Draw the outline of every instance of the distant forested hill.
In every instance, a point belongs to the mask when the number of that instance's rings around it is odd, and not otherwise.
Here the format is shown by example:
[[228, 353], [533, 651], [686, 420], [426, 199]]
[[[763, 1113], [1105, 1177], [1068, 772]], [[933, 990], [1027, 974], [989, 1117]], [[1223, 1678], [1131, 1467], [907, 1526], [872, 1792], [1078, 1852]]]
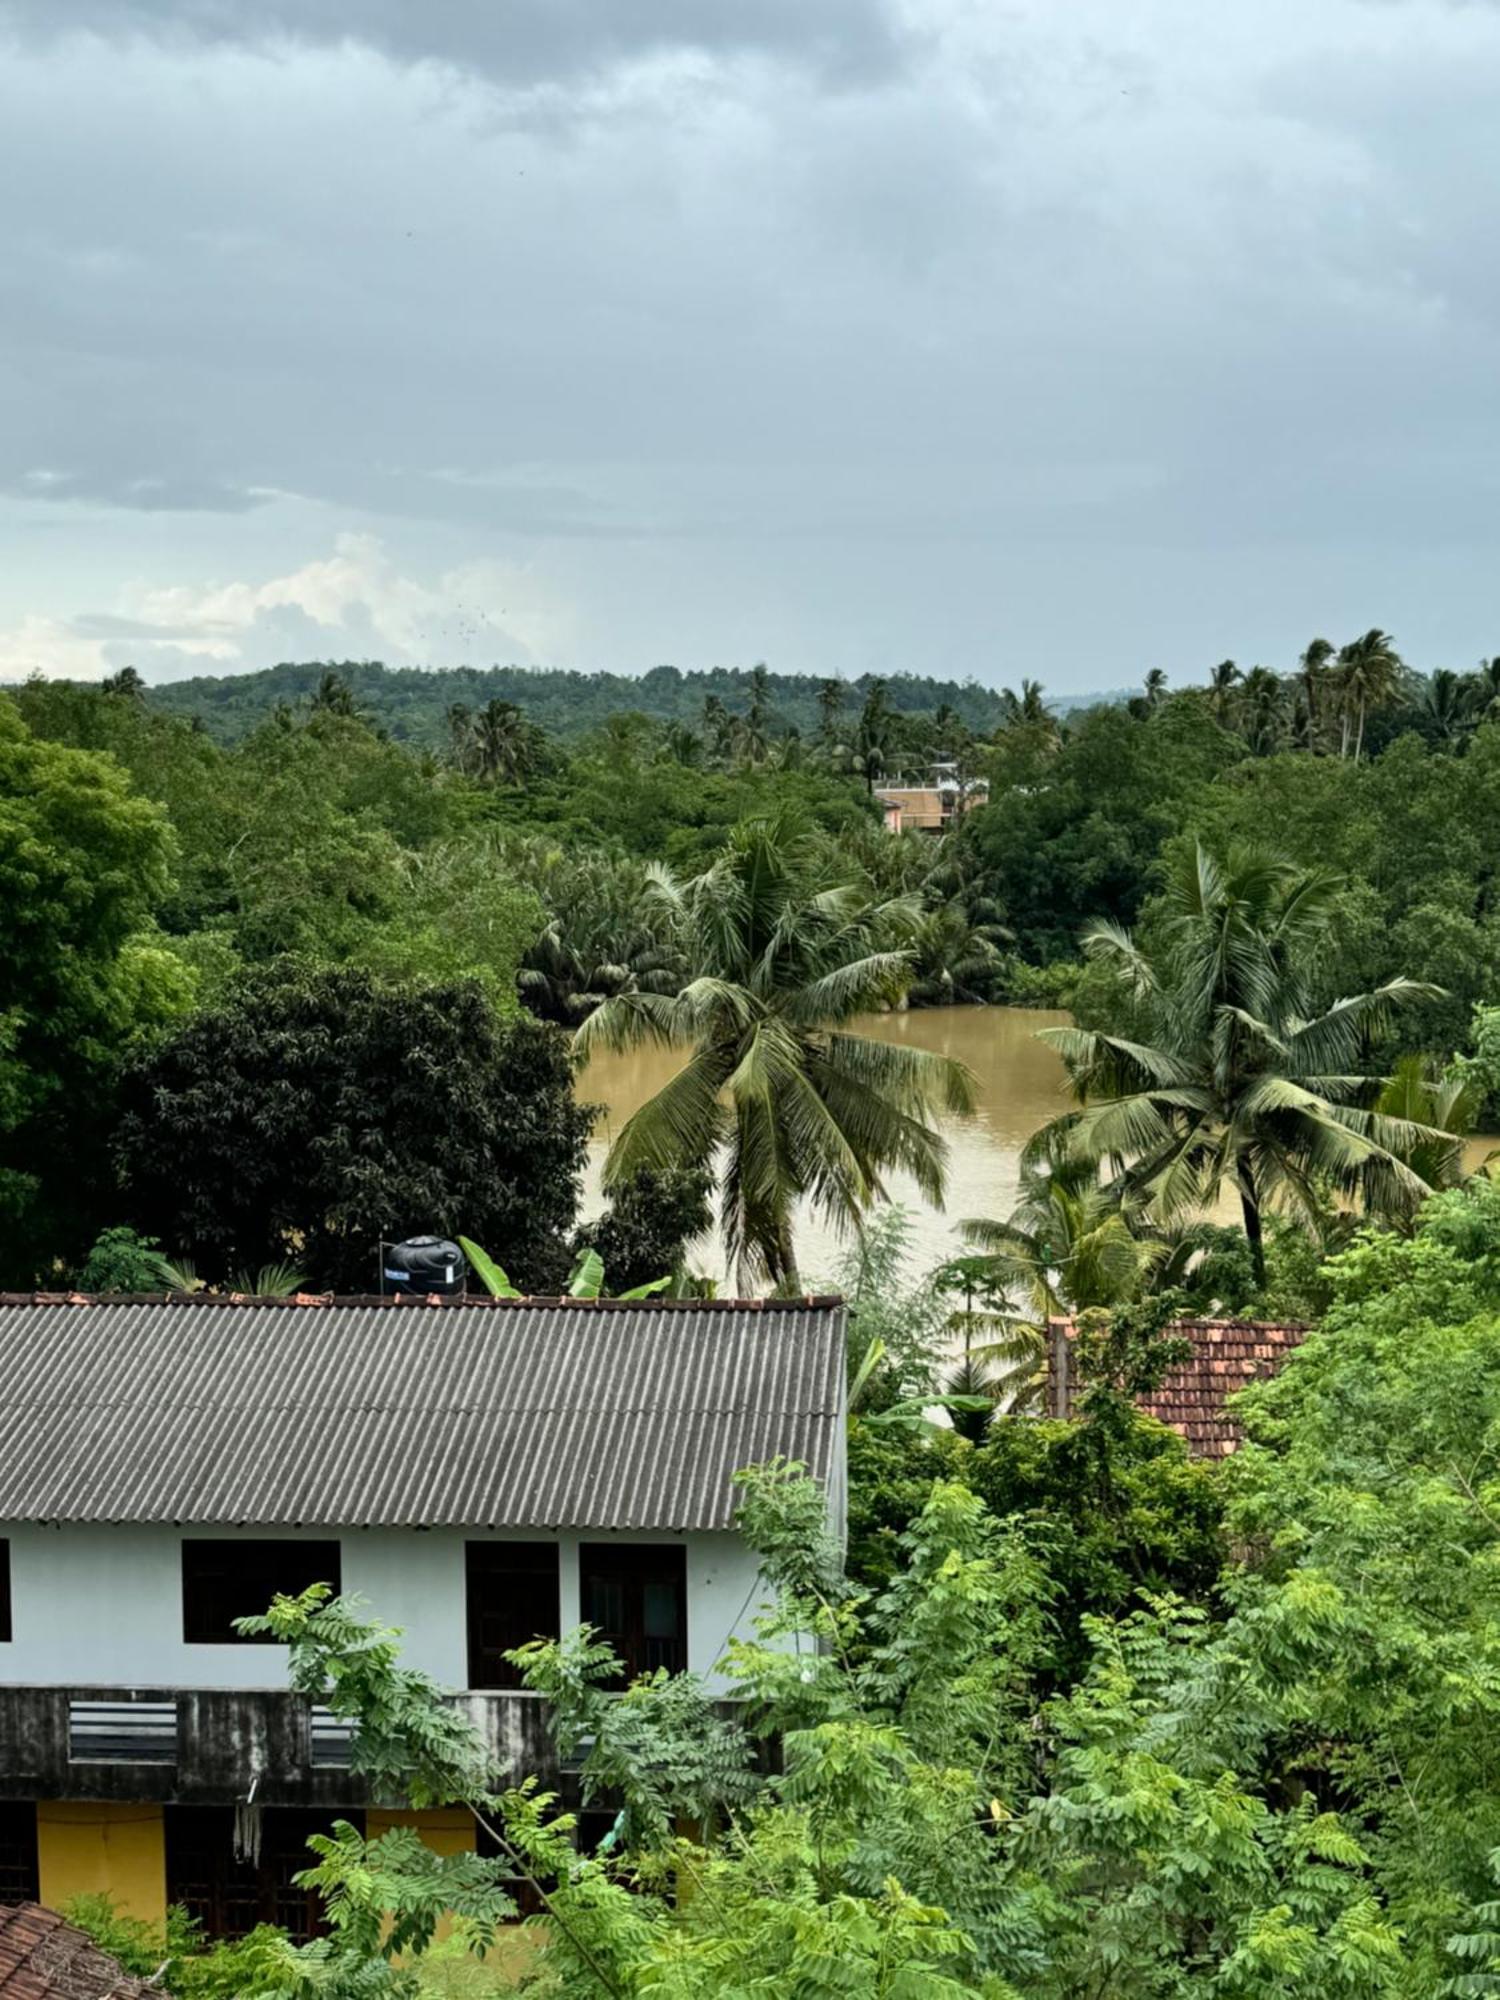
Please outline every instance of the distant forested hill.
[[[398, 741], [435, 748], [448, 742], [447, 712], [454, 703], [477, 709], [493, 698], [514, 702], [549, 734], [564, 738], [584, 734], [614, 715], [635, 710], [661, 722], [699, 723], [705, 700], [714, 695], [731, 711], [744, 706], [750, 686], [750, 670], [685, 671], [661, 665], [640, 676], [503, 667], [446, 669], [388, 668], [375, 661], [285, 663], [264, 671], [163, 683], [149, 689], [149, 704], [162, 712], [199, 717], [213, 738], [228, 743], [242, 737], [281, 703], [305, 704], [331, 665], [348, 682], [358, 708]], [[901, 713], [932, 713], [946, 706], [975, 733], [990, 734], [1004, 713], [999, 693], [971, 681], [960, 683], [902, 674], [883, 677], [888, 708]], [[770, 726], [810, 734], [818, 727], [820, 677], [770, 674]], [[845, 705], [852, 722], [876, 676], [846, 683]]]

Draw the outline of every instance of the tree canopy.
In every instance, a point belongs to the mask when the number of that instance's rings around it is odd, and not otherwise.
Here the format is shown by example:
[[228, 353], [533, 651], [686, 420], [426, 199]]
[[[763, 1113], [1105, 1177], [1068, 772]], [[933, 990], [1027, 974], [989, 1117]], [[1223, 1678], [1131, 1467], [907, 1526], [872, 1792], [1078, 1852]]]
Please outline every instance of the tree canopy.
[[284, 962], [245, 975], [216, 1005], [188, 1022], [125, 1072], [117, 1143], [127, 1216], [211, 1279], [277, 1262], [294, 1263], [316, 1288], [360, 1292], [378, 1289], [378, 1245], [420, 1232], [465, 1233], [505, 1247], [507, 1265], [531, 1292], [563, 1290], [590, 1115], [573, 1100], [570, 1052], [556, 1032], [526, 1019], [499, 1019], [477, 981], [407, 988], [352, 969], [317, 969]]
[[125, 775], [110, 757], [39, 740], [0, 702], [0, 977], [0, 1268], [18, 1282], [29, 1282], [43, 1262], [49, 1240], [83, 1249], [104, 1164], [99, 1153], [117, 1051], [169, 1022], [192, 1003], [193, 975], [153, 931], [153, 912], [170, 890], [174, 842], [163, 811], [132, 793]]

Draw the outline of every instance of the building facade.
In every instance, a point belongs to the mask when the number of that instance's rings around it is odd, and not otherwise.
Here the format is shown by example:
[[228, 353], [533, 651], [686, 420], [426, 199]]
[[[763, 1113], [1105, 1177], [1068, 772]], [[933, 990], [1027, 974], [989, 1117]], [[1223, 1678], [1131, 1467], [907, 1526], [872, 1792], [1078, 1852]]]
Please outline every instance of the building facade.
[[903, 780], [875, 786], [874, 795], [880, 805], [887, 830], [896, 834], [916, 830], [937, 836], [951, 829], [967, 812], [988, 802], [989, 788], [987, 779], [965, 775], [956, 762], [940, 761], [931, 766], [931, 775], [924, 782], [912, 784]]
[[418, 1825], [438, 1847], [473, 1844], [464, 1816], [399, 1814], [371, 1803], [348, 1768], [348, 1731], [286, 1687], [282, 1649], [238, 1635], [233, 1619], [319, 1580], [405, 1633], [403, 1659], [453, 1691], [487, 1741], [498, 1783], [533, 1774], [559, 1784], [542, 1702], [521, 1687], [506, 1650], [587, 1621], [613, 1644], [629, 1675], [662, 1667], [714, 1678], [731, 1637], [750, 1633], [765, 1596], [754, 1557], [734, 1531], [734, 1471], [776, 1455], [801, 1461], [823, 1482], [836, 1529], [843, 1519], [844, 1334], [838, 1303], [90, 1301], [0, 1300], [0, 1900], [57, 1903], [96, 1890], [145, 1917], [181, 1901], [216, 1935], [269, 1919], [305, 1935], [317, 1913], [290, 1878], [307, 1863], [306, 1836], [335, 1817]]

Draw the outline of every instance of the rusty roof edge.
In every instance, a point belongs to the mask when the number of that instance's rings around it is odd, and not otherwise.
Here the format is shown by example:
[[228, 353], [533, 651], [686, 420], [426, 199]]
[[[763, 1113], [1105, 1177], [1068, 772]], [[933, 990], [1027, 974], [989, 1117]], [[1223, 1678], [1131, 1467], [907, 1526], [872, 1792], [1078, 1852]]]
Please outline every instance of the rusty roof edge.
[[[1314, 1322], [1290, 1319], [1260, 1320], [1242, 1318], [1182, 1316], [1167, 1323], [1166, 1332], [1177, 1329], [1256, 1331], [1306, 1333], [1313, 1330]], [[1053, 1317], [1047, 1321], [1048, 1329], [1059, 1328], [1068, 1332], [1076, 1332], [1079, 1318], [1075, 1316]]]
[[235, 1293], [85, 1293], [74, 1291], [0, 1291], [0, 1306], [53, 1305], [151, 1305], [208, 1308], [252, 1307], [258, 1309], [442, 1307], [469, 1310], [478, 1308], [508, 1311], [535, 1309], [582, 1311], [752, 1313], [828, 1311], [844, 1308], [846, 1301], [840, 1294], [812, 1294], [783, 1298], [652, 1298], [644, 1301], [619, 1298], [581, 1298], [568, 1295], [526, 1295], [515, 1298], [495, 1298], [483, 1293], [446, 1297], [434, 1294], [296, 1294], [282, 1297]]

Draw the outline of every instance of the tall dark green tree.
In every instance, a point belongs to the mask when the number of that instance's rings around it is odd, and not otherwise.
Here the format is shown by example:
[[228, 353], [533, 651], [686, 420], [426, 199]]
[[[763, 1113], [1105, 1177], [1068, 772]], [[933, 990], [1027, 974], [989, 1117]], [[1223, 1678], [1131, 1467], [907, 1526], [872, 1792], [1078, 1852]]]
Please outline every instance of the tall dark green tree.
[[502, 1021], [476, 982], [394, 989], [359, 971], [310, 969], [286, 962], [246, 976], [220, 1005], [192, 1020], [126, 1074], [117, 1149], [129, 1218], [214, 1281], [235, 1270], [293, 1261], [318, 1288], [363, 1292], [376, 1286], [378, 1243], [428, 1231], [502, 1244], [516, 1282], [534, 1293], [562, 1290], [591, 1116], [573, 1100], [570, 1050], [559, 1032], [524, 1017]]
[[0, 1152], [0, 1282], [29, 1283], [45, 1273], [53, 1257], [80, 1254], [94, 1235], [109, 1182], [103, 1139], [116, 1066], [133, 1041], [184, 1011], [192, 999], [192, 977], [149, 931], [154, 913], [170, 894], [173, 841], [162, 809], [135, 794], [114, 759], [34, 739], [7, 700], [0, 696]]

